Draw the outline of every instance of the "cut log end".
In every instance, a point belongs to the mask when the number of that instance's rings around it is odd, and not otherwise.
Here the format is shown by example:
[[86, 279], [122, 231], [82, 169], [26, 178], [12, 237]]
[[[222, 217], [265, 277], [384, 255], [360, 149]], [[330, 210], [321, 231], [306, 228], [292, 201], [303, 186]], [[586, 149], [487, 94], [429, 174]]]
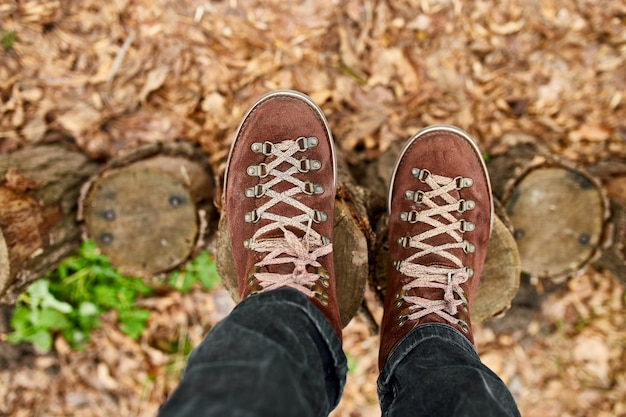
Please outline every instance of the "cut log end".
[[86, 236], [94, 240], [102, 252], [111, 260], [112, 264], [125, 273], [142, 276], [147, 278], [173, 269], [189, 259], [204, 242], [212, 230], [214, 210], [212, 204], [214, 189], [213, 177], [205, 160], [206, 156], [200, 153], [189, 143], [183, 141], [172, 143], [154, 144], [137, 148], [112, 160], [89, 182], [83, 187], [78, 218], [83, 221]]
[[592, 179], [581, 171], [563, 166], [548, 166], [542, 165], [529, 171], [518, 180], [508, 200], [504, 202], [508, 215], [515, 229], [514, 234], [519, 249], [523, 271], [533, 276], [542, 277], [555, 277], [568, 275], [578, 270], [592, 259], [597, 252], [601, 243], [607, 206], [601, 189]]
[[112, 263], [123, 269], [144, 271], [155, 273], [173, 268], [189, 257], [195, 245], [198, 232], [197, 212], [188, 188], [164, 171], [153, 168], [132, 166], [111, 172], [96, 181], [92, 186], [84, 203], [84, 218], [88, 235], [94, 239], [104, 254], [111, 259]]

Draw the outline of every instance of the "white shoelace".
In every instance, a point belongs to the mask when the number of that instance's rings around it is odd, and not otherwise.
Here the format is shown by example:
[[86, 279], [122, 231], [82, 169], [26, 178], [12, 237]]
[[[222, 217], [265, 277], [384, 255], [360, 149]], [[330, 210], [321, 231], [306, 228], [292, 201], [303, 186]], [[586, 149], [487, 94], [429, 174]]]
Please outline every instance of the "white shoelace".
[[[458, 324], [461, 320], [455, 317], [459, 306], [466, 305], [467, 301], [461, 286], [469, 277], [468, 271], [457, 256], [448, 251], [452, 249], [462, 249], [467, 250], [470, 244], [463, 239], [462, 230], [464, 220], [457, 219], [452, 213], [458, 210], [463, 201], [451, 196], [450, 192], [457, 189], [459, 180], [463, 181], [468, 180], [461, 178], [451, 178], [429, 174], [423, 181], [432, 189], [421, 194], [421, 203], [429, 208], [419, 211], [413, 211], [402, 214], [408, 222], [423, 222], [433, 227], [429, 230], [407, 239], [403, 246], [419, 249], [414, 254], [396, 264], [396, 268], [404, 275], [415, 278], [402, 287], [404, 300], [408, 305], [409, 314], [404, 317], [409, 320], [416, 320], [429, 314], [435, 313], [452, 324]], [[415, 288], [433, 288], [442, 289], [444, 294], [443, 299], [439, 300], [432, 300], [421, 297], [407, 295], [409, 290]], [[433, 265], [428, 266], [417, 263], [420, 258], [429, 254], [435, 254], [452, 262], [457, 268]], [[441, 234], [446, 234], [453, 238], [453, 242], [437, 246], [426, 243], [425, 241]], [[441, 205], [433, 200], [438, 197], [442, 199], [448, 204]], [[437, 220], [439, 216], [445, 221]]]
[[[332, 252], [332, 243], [325, 242], [322, 236], [312, 228], [317, 211], [297, 200], [296, 196], [315, 186], [293, 176], [302, 168], [302, 161], [293, 155], [302, 150], [298, 140], [285, 140], [270, 146], [266, 155], [271, 155], [276, 157], [264, 167], [270, 180], [261, 185], [265, 196], [271, 197], [268, 201], [256, 210], [257, 218], [271, 220], [268, 224], [258, 229], [250, 240], [249, 249], [266, 254], [262, 260], [255, 265], [259, 267], [284, 264], [293, 264], [294, 268], [291, 274], [260, 272], [254, 274], [263, 291], [283, 287], [289, 287], [300, 291], [312, 298], [315, 294], [312, 288], [321, 275], [307, 271], [307, 266], [322, 267], [317, 259]], [[286, 217], [269, 211], [275, 206], [279, 204], [287, 204], [300, 210], [302, 214], [292, 217]], [[271, 188], [282, 182], [290, 182], [294, 186], [280, 193]], [[278, 229], [283, 232], [283, 237], [275, 238], [265, 238], [261, 236]], [[302, 238], [297, 237], [295, 233], [287, 229], [287, 226], [305, 232]], [[292, 165], [285, 171], [281, 171], [277, 168], [284, 163]]]

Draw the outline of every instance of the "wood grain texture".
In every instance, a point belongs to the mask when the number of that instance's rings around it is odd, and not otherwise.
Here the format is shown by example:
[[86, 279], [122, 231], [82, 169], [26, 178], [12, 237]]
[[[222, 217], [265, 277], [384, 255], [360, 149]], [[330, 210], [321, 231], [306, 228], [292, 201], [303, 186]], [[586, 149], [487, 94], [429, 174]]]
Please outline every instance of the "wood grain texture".
[[62, 259], [75, 251], [80, 241], [80, 230], [75, 218], [78, 197], [82, 183], [96, 172], [98, 165], [81, 154], [70, 150], [60, 145], [43, 145], [24, 149], [0, 156], [0, 227], [3, 237], [0, 253], [0, 303], [12, 304], [27, 285], [49, 271]]
[[202, 155], [195, 152], [191, 144], [178, 142], [170, 144], [161, 144], [142, 147], [112, 160], [84, 187], [81, 199], [79, 217], [84, 223], [87, 237], [92, 238], [104, 254], [111, 259], [111, 263], [126, 273], [149, 277], [172, 269], [188, 260], [202, 244], [207, 233], [211, 231], [207, 226], [214, 212], [212, 206], [214, 179]]

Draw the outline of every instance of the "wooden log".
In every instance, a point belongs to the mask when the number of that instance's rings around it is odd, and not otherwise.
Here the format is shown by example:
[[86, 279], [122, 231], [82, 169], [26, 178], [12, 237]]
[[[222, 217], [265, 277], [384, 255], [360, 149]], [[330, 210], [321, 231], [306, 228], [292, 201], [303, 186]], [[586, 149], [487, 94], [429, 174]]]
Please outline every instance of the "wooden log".
[[603, 185], [609, 199], [610, 209], [610, 214], [605, 231], [605, 240], [601, 246], [601, 252], [600, 256], [593, 264], [597, 269], [609, 271], [612, 275], [626, 285], [626, 161], [620, 160], [610, 160], [608, 161], [603, 161], [591, 167], [589, 171], [599, 178]]
[[597, 179], [583, 168], [550, 154], [530, 141], [514, 146], [503, 153], [491, 158], [488, 165], [495, 184], [494, 189], [499, 195], [514, 228], [514, 234], [520, 254], [522, 271], [533, 277], [554, 279], [570, 275], [583, 268], [597, 257], [604, 238], [604, 227], [608, 214], [608, 203], [601, 185]]
[[[338, 187], [334, 210], [334, 231], [333, 235], [334, 263], [336, 282], [336, 288], [342, 322], [345, 327], [358, 311], [362, 303], [369, 270], [368, 253], [372, 236], [371, 229], [364, 200], [367, 193], [355, 183], [343, 159], [338, 157]], [[217, 233], [216, 256], [216, 265], [226, 287], [235, 301], [239, 301], [239, 296], [237, 288], [237, 280], [231, 248], [231, 241], [226, 218], [226, 213], [222, 210]]]
[[79, 219], [84, 222], [86, 237], [93, 239], [101, 250], [117, 268], [126, 273], [147, 277], [173, 269], [190, 258], [203, 243], [206, 236], [213, 228], [207, 226], [214, 214], [212, 203], [214, 188], [214, 180], [204, 156], [197, 151], [191, 143], [181, 141], [155, 144], [140, 147], [127, 154], [114, 159], [85, 185], [80, 202]]
[[84, 155], [57, 144], [25, 148], [9, 154], [0, 155], [0, 304], [12, 305], [20, 293], [32, 282], [45, 274], [56, 266], [58, 262], [75, 251], [80, 243], [80, 229], [75, 219], [77, 202], [81, 185], [98, 169], [98, 164], [87, 159]]
[[[505, 311], [509, 308], [519, 286], [521, 268], [518, 250], [512, 235], [510, 224], [503, 210], [496, 210], [496, 214], [486, 260], [476, 298], [473, 304], [471, 313], [473, 322], [479, 322]], [[366, 174], [362, 178], [362, 186], [368, 185], [371, 194], [370, 205], [370, 215], [373, 219], [377, 219], [376, 228], [375, 260], [371, 276], [371, 284], [380, 299], [384, 299], [387, 283], [388, 251], [387, 233], [388, 227], [388, 216], [386, 212], [387, 193], [395, 161], [399, 155], [404, 143], [396, 143], [381, 155], [379, 159], [366, 168]]]

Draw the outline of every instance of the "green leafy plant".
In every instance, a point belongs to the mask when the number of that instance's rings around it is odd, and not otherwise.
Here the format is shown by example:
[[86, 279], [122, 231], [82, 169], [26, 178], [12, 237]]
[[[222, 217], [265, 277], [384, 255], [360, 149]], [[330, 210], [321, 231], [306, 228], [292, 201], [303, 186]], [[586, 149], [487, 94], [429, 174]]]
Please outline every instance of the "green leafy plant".
[[215, 286], [221, 279], [217, 272], [214, 259], [205, 251], [203, 251], [185, 266], [183, 270], [171, 272], [166, 279], [168, 284], [173, 288], [184, 293], [189, 291], [196, 282], [199, 282], [205, 290], [209, 290]]
[[10, 31], [6, 31], [0, 30], [0, 42], [4, 50], [8, 52], [8, 51], [12, 49], [16, 40], [17, 40], [17, 36], [16, 32]]
[[136, 308], [136, 298], [151, 293], [151, 288], [144, 283], [141, 278], [125, 276], [116, 271], [111, 265], [108, 259], [99, 252], [94, 242], [86, 241], [82, 245], [77, 255], [64, 259], [56, 269], [43, 278], [36, 281], [20, 296], [11, 320], [14, 331], [7, 336], [7, 340], [13, 343], [28, 342], [33, 343], [41, 352], [47, 352], [52, 346], [53, 334], [60, 332], [73, 347], [81, 347], [89, 338], [89, 332], [100, 325], [99, 318], [102, 313], [115, 309], [122, 332], [135, 339], [139, 338], [145, 327], [149, 314], [148, 310]]
[[[11, 320], [14, 331], [7, 335], [7, 340], [12, 343], [30, 342], [42, 352], [48, 352], [52, 347], [54, 334], [61, 333], [73, 347], [80, 348], [89, 338], [90, 331], [100, 326], [99, 318], [102, 314], [113, 309], [117, 311], [117, 318], [121, 331], [134, 339], [138, 339], [145, 328], [150, 311], [136, 307], [136, 301], [138, 297], [150, 294], [152, 290], [141, 278], [122, 275], [114, 269], [107, 258], [101, 254], [93, 241], [84, 241], [77, 255], [66, 258], [58, 265], [57, 269], [32, 284], [19, 298]], [[181, 270], [173, 272], [167, 276], [166, 281], [174, 289], [183, 292], [189, 291], [197, 282], [205, 289], [209, 290], [220, 281], [213, 258], [206, 252], [202, 252]]]
[[344, 351], [345, 354], [347, 359], [348, 374], [353, 374], [356, 369], [358, 364], [358, 360], [347, 352]]

